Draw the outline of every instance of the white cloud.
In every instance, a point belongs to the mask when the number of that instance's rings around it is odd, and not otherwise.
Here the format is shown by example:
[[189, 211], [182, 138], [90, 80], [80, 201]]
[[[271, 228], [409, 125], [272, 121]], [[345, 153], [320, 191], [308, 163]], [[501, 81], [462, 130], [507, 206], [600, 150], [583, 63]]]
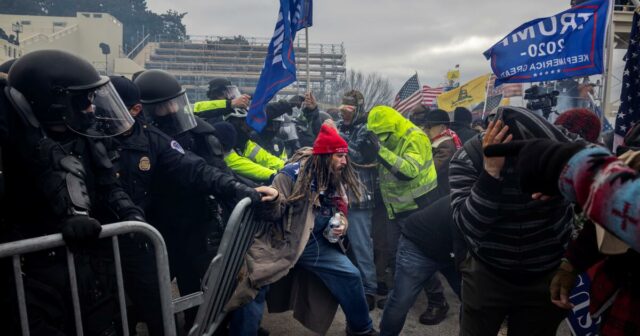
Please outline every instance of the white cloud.
[[449, 57], [461, 54], [466, 54], [474, 52], [479, 52], [481, 53], [497, 42], [502, 36], [484, 37], [486, 36], [470, 36], [460, 39], [461, 38], [456, 38], [445, 44], [441, 44], [430, 46], [411, 55], [414, 58], [418, 58], [428, 56], [448, 55]]
[[[465, 81], [490, 71], [489, 65], [481, 53], [522, 23], [539, 17], [550, 16], [569, 7], [569, 0], [501, 0], [467, 1], [417, 0], [315, 0], [314, 5], [314, 25], [310, 30], [310, 41], [318, 43], [344, 43], [347, 56], [347, 67], [368, 71], [375, 71], [389, 78], [397, 89], [417, 70], [422, 84], [437, 85], [442, 81], [447, 70], [457, 64], [461, 65], [461, 80]], [[184, 19], [188, 34], [201, 35], [240, 35], [268, 38], [273, 31], [279, 0], [249, 0], [147, 0], [148, 5], [153, 11], [163, 12], [169, 8], [189, 13]]]

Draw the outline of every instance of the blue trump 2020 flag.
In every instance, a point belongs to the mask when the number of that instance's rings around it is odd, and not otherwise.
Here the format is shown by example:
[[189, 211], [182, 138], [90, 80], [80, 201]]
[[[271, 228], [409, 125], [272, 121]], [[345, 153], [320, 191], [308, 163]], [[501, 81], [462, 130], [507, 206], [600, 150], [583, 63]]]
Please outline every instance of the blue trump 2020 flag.
[[298, 30], [312, 25], [312, 0], [280, 0], [280, 8], [274, 34], [269, 45], [264, 65], [248, 113], [247, 122], [251, 127], [260, 132], [266, 124], [265, 106], [279, 90], [287, 86], [296, 80], [295, 56], [293, 46], [293, 41]]
[[551, 17], [541, 18], [527, 22], [511, 32], [502, 40], [484, 52], [484, 56], [491, 61], [491, 67], [497, 78], [495, 86], [505, 83], [514, 83], [556, 80], [572, 77], [603, 73], [603, 50], [609, 16], [610, 0], [589, 0]]

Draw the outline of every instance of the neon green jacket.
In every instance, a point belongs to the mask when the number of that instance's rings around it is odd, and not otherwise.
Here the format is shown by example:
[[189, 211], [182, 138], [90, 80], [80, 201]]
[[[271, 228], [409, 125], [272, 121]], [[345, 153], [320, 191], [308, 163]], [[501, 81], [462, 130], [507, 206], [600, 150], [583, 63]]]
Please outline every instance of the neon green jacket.
[[226, 99], [223, 99], [219, 100], [199, 101], [194, 104], [194, 113], [197, 113], [209, 110], [214, 110], [227, 108], [227, 101]]
[[268, 182], [272, 176], [284, 167], [285, 161], [271, 154], [251, 140], [249, 140], [241, 154], [234, 150], [225, 157], [225, 162], [234, 172], [253, 181]]
[[419, 205], [414, 201], [437, 187], [437, 176], [433, 160], [430, 141], [425, 133], [391, 107], [385, 106], [376, 106], [369, 113], [366, 127], [381, 138], [381, 145], [378, 154], [380, 164], [378, 168], [381, 192], [389, 216], [392, 220], [396, 214], [417, 209]]
[[230, 153], [225, 156], [224, 160], [228, 167], [236, 173], [253, 181], [262, 182], [269, 182], [270, 179], [277, 171], [260, 165], [247, 158], [240, 155], [233, 149]]
[[278, 171], [282, 169], [285, 164], [285, 160], [274, 155], [273, 155], [254, 142], [250, 140], [248, 140], [242, 155], [247, 158], [254, 162], [270, 169]]

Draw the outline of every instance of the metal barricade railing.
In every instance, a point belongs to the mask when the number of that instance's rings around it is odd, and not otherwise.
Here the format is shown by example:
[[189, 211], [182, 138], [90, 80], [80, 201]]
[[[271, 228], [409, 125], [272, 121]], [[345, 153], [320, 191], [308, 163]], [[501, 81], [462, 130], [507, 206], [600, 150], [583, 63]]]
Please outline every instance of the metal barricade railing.
[[[149, 225], [141, 222], [129, 221], [112, 224], [103, 225], [100, 238], [111, 237], [114, 255], [114, 262], [118, 291], [118, 298], [122, 322], [123, 334], [127, 336], [129, 332], [128, 325], [119, 245], [117, 236], [122, 234], [138, 233], [147, 237], [153, 246], [157, 268], [157, 273], [160, 292], [161, 308], [165, 335], [176, 335], [175, 321], [173, 312], [167, 250], [162, 236], [156, 229]], [[65, 245], [61, 234], [54, 234], [50, 235], [0, 244], [0, 258], [12, 257], [14, 275], [22, 334], [26, 336], [30, 334], [26, 301], [20, 256], [24, 254], [57, 248]], [[66, 255], [71, 291], [76, 332], [79, 336], [83, 335], [82, 319], [80, 308], [80, 301], [76, 276], [74, 254], [67, 248]]]
[[[168, 336], [176, 336], [175, 314], [196, 306], [200, 306], [190, 335], [211, 335], [221, 324], [226, 314], [223, 308], [231, 296], [236, 285], [236, 278], [255, 233], [262, 229], [263, 222], [254, 222], [250, 198], [245, 198], [236, 205], [229, 219], [217, 254], [211, 262], [202, 282], [203, 291], [172, 299], [172, 293], [167, 250], [164, 240], [156, 229], [145, 223], [132, 221], [103, 225], [100, 238], [111, 237], [114, 256], [114, 263], [123, 332], [125, 336], [129, 335], [124, 286], [118, 235], [133, 233], [138, 233], [148, 237], [154, 249], [160, 295], [164, 334]], [[27, 307], [20, 255], [65, 246], [61, 233], [0, 244], [0, 258], [12, 257], [15, 283], [22, 334], [26, 336], [30, 335]], [[83, 335], [83, 328], [74, 258], [74, 254], [67, 248], [67, 263], [70, 283], [76, 333], [79, 336]]]
[[224, 233], [218, 253], [211, 263], [208, 270], [203, 279], [203, 302], [200, 306], [193, 326], [189, 333], [190, 336], [203, 335], [212, 335], [222, 323], [227, 313], [224, 307], [232, 295], [237, 283], [237, 276], [243, 263], [245, 255], [249, 248], [256, 233], [263, 229], [264, 221], [253, 221], [253, 212], [250, 207], [252, 202], [247, 197], [237, 204], [230, 217]]

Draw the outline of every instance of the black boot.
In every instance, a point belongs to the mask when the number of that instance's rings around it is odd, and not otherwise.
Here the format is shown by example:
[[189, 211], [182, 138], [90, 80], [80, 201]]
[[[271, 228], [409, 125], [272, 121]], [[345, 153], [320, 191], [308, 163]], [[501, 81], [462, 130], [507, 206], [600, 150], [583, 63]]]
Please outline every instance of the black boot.
[[436, 325], [442, 322], [445, 318], [449, 309], [448, 303], [444, 300], [443, 304], [434, 305], [430, 303], [425, 311], [425, 312], [420, 315], [419, 322], [425, 325]]

